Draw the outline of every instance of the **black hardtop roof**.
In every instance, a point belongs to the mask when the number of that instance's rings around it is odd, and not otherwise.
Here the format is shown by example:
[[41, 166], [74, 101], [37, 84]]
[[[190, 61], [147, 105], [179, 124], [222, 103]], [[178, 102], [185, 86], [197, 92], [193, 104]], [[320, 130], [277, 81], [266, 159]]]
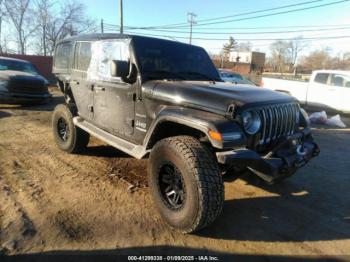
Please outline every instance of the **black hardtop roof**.
[[153, 39], [159, 41], [163, 41], [168, 42], [177, 43], [180, 45], [186, 45], [194, 47], [193, 46], [195, 45], [190, 45], [186, 43], [171, 40], [159, 38], [151, 37], [136, 35], [125, 34], [109, 33], [100, 34], [102, 33], [98, 34], [92, 34], [80, 35], [65, 39], [62, 40], [58, 42], [58, 44], [66, 42], [87, 41], [95, 41], [113, 39], [134, 39], [138, 38], [139, 39]]
[[75, 36], [59, 41], [58, 43], [66, 42], [83, 41], [95, 41], [107, 39], [119, 39], [123, 38], [123, 39], [127, 38], [131, 38], [131, 36], [126, 34], [104, 33], [106, 34], [87, 34]]

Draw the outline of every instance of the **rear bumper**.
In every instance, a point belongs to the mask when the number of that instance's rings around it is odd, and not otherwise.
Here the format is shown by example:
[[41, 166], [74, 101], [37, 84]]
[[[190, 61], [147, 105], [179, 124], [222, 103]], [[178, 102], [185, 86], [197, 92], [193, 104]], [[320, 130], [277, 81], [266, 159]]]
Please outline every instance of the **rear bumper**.
[[7, 104], [16, 104], [41, 102], [45, 102], [49, 100], [52, 96], [50, 93], [36, 94], [18, 93], [0, 92], [0, 103]]
[[320, 152], [318, 145], [314, 142], [309, 129], [304, 129], [278, 144], [273, 150], [264, 156], [259, 155], [257, 152], [247, 149], [242, 149], [231, 151], [216, 153], [218, 161], [221, 164], [234, 166], [248, 169], [260, 177], [268, 182], [272, 182], [281, 178], [292, 175], [295, 171], [309, 162], [312, 158], [317, 156]]

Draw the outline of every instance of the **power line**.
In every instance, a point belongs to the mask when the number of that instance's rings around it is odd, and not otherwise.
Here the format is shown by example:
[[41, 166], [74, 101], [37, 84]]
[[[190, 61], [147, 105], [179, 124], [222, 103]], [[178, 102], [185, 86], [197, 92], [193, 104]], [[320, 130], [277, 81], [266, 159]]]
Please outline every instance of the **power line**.
[[323, 1], [325, 0], [315, 0], [311, 1], [294, 4], [291, 4], [289, 5], [272, 8], [265, 9], [261, 10], [254, 11], [242, 13], [220, 17], [207, 19], [200, 20], [198, 21], [199, 23], [209, 21], [219, 20], [233, 17], [249, 15], [258, 13], [262, 13], [266, 12], [271, 11], [293, 7], [297, 6], [310, 4]]
[[[295, 38], [262, 38], [252, 39], [246, 38], [248, 39], [236, 39], [234, 40], [241, 41], [275, 41], [282, 40], [286, 41], [291, 40], [295, 40]], [[333, 39], [341, 39], [350, 38], [350, 34], [345, 36], [336, 36], [316, 37], [310, 37], [302, 38], [302, 40], [314, 40]], [[172, 38], [187, 39], [187, 37], [175, 36], [164, 35], [154, 34], [137, 33], [128, 31], [125, 31], [128, 33], [141, 35], [150, 36]], [[226, 38], [191, 38], [194, 40], [199, 40], [218, 41], [225, 41], [228, 39]]]
[[[250, 30], [269, 29], [279, 29], [298, 28], [326, 28], [339, 27], [343, 27], [350, 26], [350, 24], [333, 24], [331, 25], [299, 25], [279, 26], [273, 26], [253, 27], [217, 27], [199, 28], [202, 30]], [[120, 28], [118, 27], [120, 26], [111, 24], [106, 23], [103, 25]], [[126, 30], [127, 29], [137, 30], [133, 27], [131, 27], [125, 26]], [[138, 30], [147, 30], [145, 29], [139, 29], [138, 27]], [[165, 29], [163, 30], [167, 30], [169, 29]]]
[[350, 24], [337, 24], [333, 25], [300, 25], [280, 26], [275, 26], [255, 27], [209, 27], [205, 28], [201, 27], [200, 29], [203, 30], [249, 30], [268, 29], [278, 29], [297, 28], [322, 28], [346, 26], [350, 26]]
[[[240, 21], [255, 19], [259, 18], [268, 17], [284, 14], [302, 11], [309, 10], [317, 8], [324, 7], [332, 5], [341, 4], [339, 3], [349, 2], [350, 0], [340, 0], [342, 1], [338, 1], [324, 4], [320, 5], [313, 6], [301, 8], [290, 10], [272, 13], [255, 16], [248, 17], [230, 20], [213, 22], [199, 24], [199, 23], [195, 26], [209, 25], [218, 24], [235, 22]], [[179, 28], [188, 27], [186, 26], [179, 26], [175, 27], [171, 27], [174, 28]]]
[[[209, 21], [222, 19], [231, 17], [235, 17], [240, 16], [247, 15], [264, 12], [270, 11], [287, 8], [297, 6], [310, 4], [312, 3], [324, 1], [325, 0], [312, 0], [314, 1], [309, 1], [300, 3], [282, 6], [272, 8], [257, 10], [256, 11], [240, 13], [232, 15], [221, 17], [214, 18], [204, 19], [197, 21], [200, 22]], [[186, 23], [182, 22], [180, 23], [170, 24], [158, 26], [154, 26], [142, 27], [145, 28], [149, 29], [154, 28], [164, 28], [169, 27], [182, 25], [186, 25]]]
[[[246, 32], [212, 32], [196, 31], [192, 33], [195, 34], [213, 34], [218, 35], [222, 34], [237, 35], [243, 35], [264, 34], [275, 34], [290, 33], [311, 32], [327, 31], [340, 30], [350, 29], [350, 26], [346, 27], [331, 28], [311, 29], [296, 30], [278, 31], [274, 31]], [[155, 31], [159, 32], [178, 33], [185, 33], [187, 34], [189, 32], [176, 30], [156, 29], [138, 29], [136, 30]], [[134, 29], [130, 29], [128, 30], [132, 30]]]
[[[301, 11], [322, 7], [338, 4], [345, 2], [347, 2], [350, 0], [340, 0], [342, 1], [338, 1], [324, 4], [307, 7], [289, 10], [261, 15], [242, 18], [230, 20], [221, 21], [206, 23], [199, 23], [202, 21], [207, 21], [212, 20], [223, 19], [221, 18], [214, 18], [202, 20], [196, 25], [198, 26], [209, 25], [233, 22], [259, 18], [278, 15], [283, 14]], [[180, 23], [176, 24], [173, 24], [157, 26], [139, 27], [132, 26], [128, 26], [129, 29], [145, 29], [168, 28], [182, 28], [187, 27], [189, 26], [185, 23]], [[256, 13], [265, 12], [269, 9], [265, 9], [264, 10], [260, 10], [251, 12], [242, 13], [230, 16], [231, 17], [235, 17], [245, 15], [253, 14]], [[297, 4], [291, 5], [290, 4], [289, 7], [301, 5], [304, 5], [317, 2], [323, 1], [325, 0], [315, 0], [313, 1], [305, 2]], [[280, 6], [282, 7], [270, 8], [270, 9], [275, 10], [286, 8], [288, 7], [288, 6]]]

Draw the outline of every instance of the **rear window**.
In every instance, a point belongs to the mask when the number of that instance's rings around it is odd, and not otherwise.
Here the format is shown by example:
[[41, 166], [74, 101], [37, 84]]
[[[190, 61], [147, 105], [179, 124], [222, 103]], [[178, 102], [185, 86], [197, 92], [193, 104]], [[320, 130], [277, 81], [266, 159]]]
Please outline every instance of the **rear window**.
[[327, 82], [329, 75], [328, 73], [318, 73], [316, 76], [314, 81], [318, 83], [327, 84]]
[[335, 86], [344, 87], [350, 87], [350, 77], [348, 76], [336, 74], [332, 74], [331, 81], [331, 85]]
[[90, 64], [91, 58], [91, 43], [89, 42], [79, 42], [76, 44], [75, 55], [75, 64], [74, 68], [78, 70], [84, 71], [88, 71], [87, 70]]
[[59, 44], [56, 49], [55, 56], [55, 68], [60, 69], [69, 69], [71, 66], [71, 60], [73, 53], [73, 43], [71, 42], [67, 42], [65, 43]]

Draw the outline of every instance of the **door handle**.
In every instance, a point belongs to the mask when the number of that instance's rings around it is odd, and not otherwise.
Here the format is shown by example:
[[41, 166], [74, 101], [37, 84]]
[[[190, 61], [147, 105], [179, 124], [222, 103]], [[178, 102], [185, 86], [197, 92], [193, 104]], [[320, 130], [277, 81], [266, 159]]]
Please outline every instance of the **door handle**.
[[95, 90], [100, 91], [105, 91], [105, 87], [95, 87]]

